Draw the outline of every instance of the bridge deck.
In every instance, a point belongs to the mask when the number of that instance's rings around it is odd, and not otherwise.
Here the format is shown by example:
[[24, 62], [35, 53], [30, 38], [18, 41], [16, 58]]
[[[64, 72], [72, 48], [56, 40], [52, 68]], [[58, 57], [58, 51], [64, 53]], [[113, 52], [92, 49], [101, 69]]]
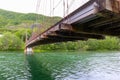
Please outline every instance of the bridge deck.
[[120, 28], [120, 1], [118, 0], [91, 0], [70, 14], [54, 25], [42, 33], [30, 39], [27, 43], [26, 47], [31, 47], [37, 45], [52, 43], [61, 42], [69, 41], [84, 40], [88, 40], [88, 38], [100, 39], [104, 39], [105, 37], [103, 35], [120, 36], [120, 32], [119, 34]]

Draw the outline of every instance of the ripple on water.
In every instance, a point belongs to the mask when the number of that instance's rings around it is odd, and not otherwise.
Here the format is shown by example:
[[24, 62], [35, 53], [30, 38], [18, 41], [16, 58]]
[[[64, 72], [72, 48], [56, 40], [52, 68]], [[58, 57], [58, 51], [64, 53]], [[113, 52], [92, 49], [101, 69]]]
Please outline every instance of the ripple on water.
[[[87, 55], [88, 54], [81, 55], [77, 55], [77, 57], [75, 57], [69, 58], [71, 55], [65, 56], [68, 57], [68, 58], [65, 58], [70, 60], [72, 61], [68, 64], [67, 62], [67, 65], [60, 65], [59, 69], [58, 66], [54, 68], [52, 75], [54, 78], [55, 76], [55, 80], [120, 80], [120, 53], [97, 53], [93, 54], [94, 53]], [[59, 57], [60, 59], [60, 56], [62, 61], [62, 57], [60, 55]], [[74, 55], [76, 55], [75, 53]], [[67, 61], [69, 60], [65, 60]]]
[[25, 62], [24, 55], [25, 54], [17, 53], [19, 54], [14, 53], [16, 54], [12, 53], [6, 53], [2, 54], [4, 53], [0, 53], [0, 80], [30, 80], [31, 75], [28, 70], [30, 68], [26, 68], [28, 67]]
[[[38, 55], [38, 58], [40, 57], [40, 59], [38, 59], [40, 61], [41, 68], [45, 68], [44, 70], [50, 71], [52, 76], [56, 80], [120, 80], [120, 53], [100, 53], [78, 54], [71, 54], [73, 53], [66, 55], [68, 54], [63, 55], [62, 53], [62, 55], [58, 53], [59, 54], [54, 54], [50, 53], [52, 54], [46, 54]], [[30, 72], [31, 72], [31, 68], [32, 67], [28, 66], [28, 61], [27, 63], [24, 59], [24, 55], [22, 54], [0, 54], [0, 80], [30, 80], [32, 76]], [[37, 68], [38, 69], [42, 70], [43, 69]], [[43, 80], [45, 79], [40, 79]], [[35, 64], [34, 66], [36, 66]]]

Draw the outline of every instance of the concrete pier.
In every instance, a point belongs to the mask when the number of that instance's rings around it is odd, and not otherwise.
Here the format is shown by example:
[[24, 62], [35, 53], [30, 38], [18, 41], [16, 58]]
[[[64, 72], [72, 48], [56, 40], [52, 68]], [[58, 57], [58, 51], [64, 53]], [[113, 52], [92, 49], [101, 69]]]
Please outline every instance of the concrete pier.
[[28, 48], [25, 48], [24, 53], [27, 54], [33, 54], [33, 49], [29, 47], [30, 48], [26, 47]]

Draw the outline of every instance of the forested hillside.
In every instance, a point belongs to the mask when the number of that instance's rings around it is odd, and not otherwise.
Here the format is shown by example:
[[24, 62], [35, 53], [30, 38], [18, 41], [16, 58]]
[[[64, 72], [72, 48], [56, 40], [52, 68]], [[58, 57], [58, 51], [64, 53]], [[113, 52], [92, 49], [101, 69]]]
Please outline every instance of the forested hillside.
[[[61, 19], [60, 17], [50, 17], [42, 15], [38, 14], [40, 15], [34, 13], [30, 13], [26, 14], [22, 13], [13, 12], [0, 9], [0, 28], [21, 28], [28, 27], [34, 23], [36, 22], [36, 19], [38, 23], [46, 25], [44, 26], [47, 27], [47, 28], [51, 26], [53, 24]], [[47, 22], [47, 23], [44, 22], [48, 21]]]

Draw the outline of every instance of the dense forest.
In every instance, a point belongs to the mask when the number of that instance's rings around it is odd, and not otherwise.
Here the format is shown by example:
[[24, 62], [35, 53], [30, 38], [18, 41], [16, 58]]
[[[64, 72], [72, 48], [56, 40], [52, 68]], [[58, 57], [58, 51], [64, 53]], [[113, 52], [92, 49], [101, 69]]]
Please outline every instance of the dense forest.
[[[23, 50], [25, 45], [25, 41], [26, 31], [29, 37], [30, 36], [32, 32], [31, 28], [30, 26], [35, 23], [38, 23], [42, 25], [43, 27], [40, 32], [44, 31], [46, 29], [52, 25], [57, 22], [62, 18], [58, 17], [51, 17], [33, 13], [28, 13], [28, 14], [13, 12], [0, 9], [0, 34], [3, 36], [0, 36], [0, 50]], [[59, 50], [67, 50], [65, 51], [72, 50], [92, 50], [90, 51], [97, 50], [120, 50], [120, 39], [116, 37], [111, 37], [107, 36], [105, 40], [100, 40], [90, 39], [87, 41], [83, 41], [67, 42], [59, 43], [43, 45], [34, 47], [35, 51], [42, 51]]]

